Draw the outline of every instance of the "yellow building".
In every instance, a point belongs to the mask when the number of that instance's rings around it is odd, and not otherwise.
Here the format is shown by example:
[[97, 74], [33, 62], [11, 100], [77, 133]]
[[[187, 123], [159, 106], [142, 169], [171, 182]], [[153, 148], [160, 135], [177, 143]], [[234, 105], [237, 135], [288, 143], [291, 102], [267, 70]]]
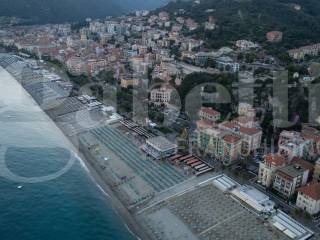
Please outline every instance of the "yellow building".
[[139, 84], [139, 80], [135, 78], [121, 78], [121, 82], [120, 84], [122, 88], [126, 88], [136, 86]]

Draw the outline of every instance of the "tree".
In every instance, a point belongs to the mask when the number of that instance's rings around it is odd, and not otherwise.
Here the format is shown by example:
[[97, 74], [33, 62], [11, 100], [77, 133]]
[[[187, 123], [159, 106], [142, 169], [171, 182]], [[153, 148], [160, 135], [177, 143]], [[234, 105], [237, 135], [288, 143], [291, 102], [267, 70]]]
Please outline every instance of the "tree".
[[106, 83], [114, 85], [116, 83], [116, 79], [114, 77], [114, 73], [113, 71], [105, 70], [103, 71], [102, 71], [97, 75], [97, 79], [98, 79], [103, 82]]
[[283, 53], [283, 52], [279, 54], [278, 57], [279, 61], [284, 65], [288, 65], [293, 63], [291, 62], [293, 62], [291, 57], [290, 57], [288, 53]]

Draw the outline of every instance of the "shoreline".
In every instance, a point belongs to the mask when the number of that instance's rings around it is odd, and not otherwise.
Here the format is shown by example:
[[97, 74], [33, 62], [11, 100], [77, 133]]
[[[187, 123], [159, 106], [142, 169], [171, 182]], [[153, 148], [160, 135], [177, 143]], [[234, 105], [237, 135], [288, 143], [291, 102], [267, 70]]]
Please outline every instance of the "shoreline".
[[0, 66], [0, 71], [4, 71], [11, 76], [22, 89], [25, 93], [32, 101], [34, 105], [39, 107], [39, 108], [44, 114], [47, 118], [58, 129], [68, 142], [68, 148], [72, 151], [82, 167], [102, 194], [104, 195], [105, 201], [108, 200], [109, 205], [111, 202], [111, 207], [119, 217], [122, 221], [124, 225], [129, 232], [133, 237], [137, 239], [146, 240], [151, 239], [143, 229], [143, 226], [137, 222], [133, 214], [132, 215], [129, 211], [116, 195], [109, 185], [107, 180], [103, 176], [103, 172], [100, 171], [99, 167], [94, 167], [94, 161], [91, 157], [86, 154], [85, 150], [81, 148], [79, 144], [75, 144], [75, 137], [70, 137], [65, 134], [62, 130], [56, 123], [42, 108], [35, 100], [32, 96], [23, 86], [20, 81], [4, 68]]
[[[145, 240], [151, 239], [143, 229], [143, 225], [142, 227], [137, 221], [134, 216], [125, 206], [110, 187], [107, 182], [103, 176], [103, 172], [99, 168], [94, 166], [94, 160], [83, 151], [79, 150], [79, 157], [83, 162], [87, 168], [89, 172], [87, 172], [102, 193], [111, 203], [113, 209], [119, 216], [128, 230], [134, 237], [138, 239]], [[68, 139], [73, 143], [72, 139]]]

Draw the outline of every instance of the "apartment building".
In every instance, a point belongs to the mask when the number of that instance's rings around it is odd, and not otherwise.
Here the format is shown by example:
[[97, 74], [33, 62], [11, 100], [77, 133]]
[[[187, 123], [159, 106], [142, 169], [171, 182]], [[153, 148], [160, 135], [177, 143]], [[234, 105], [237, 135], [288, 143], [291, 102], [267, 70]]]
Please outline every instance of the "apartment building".
[[257, 48], [259, 45], [251, 41], [245, 40], [237, 40], [235, 46], [236, 44], [237, 49], [238, 47], [239, 49], [244, 51], [252, 49]]
[[221, 156], [221, 160], [223, 164], [227, 166], [238, 160], [241, 154], [241, 139], [239, 136], [233, 135], [230, 134], [223, 137], [223, 153]]
[[139, 56], [135, 56], [130, 59], [130, 65], [134, 73], [139, 74], [146, 74], [148, 70], [149, 64], [145, 61], [144, 56], [138, 55]]
[[289, 56], [293, 58], [294, 59], [298, 60], [302, 59], [307, 55], [313, 56], [317, 56], [319, 54], [320, 50], [320, 43], [316, 44], [301, 47], [296, 49], [292, 49], [288, 51]]
[[197, 138], [198, 148], [205, 152], [207, 154], [209, 154], [215, 156], [219, 156], [222, 151], [222, 138], [226, 135], [220, 129], [214, 128], [199, 128], [198, 131]]
[[297, 188], [304, 186], [307, 182], [309, 173], [309, 170], [304, 168], [300, 165], [296, 164], [293, 164], [282, 167], [276, 171], [275, 176], [273, 183], [273, 189], [274, 189], [280, 194], [285, 197], [289, 199], [296, 192]]
[[268, 32], [266, 35], [268, 41], [271, 42], [281, 42], [283, 37], [283, 33], [279, 31], [270, 31], [272, 32]]
[[120, 86], [123, 88], [127, 88], [131, 87], [136, 86], [139, 84], [139, 79], [135, 78], [127, 77], [122, 77], [120, 81]]
[[203, 129], [210, 128], [214, 126], [215, 126], [213, 122], [208, 120], [198, 120], [197, 122], [196, 120], [197, 129]]
[[220, 119], [221, 115], [220, 113], [212, 108], [208, 107], [201, 107], [201, 108], [198, 114], [201, 120], [208, 120], [214, 122], [218, 121]]
[[67, 71], [73, 75], [78, 76], [86, 73], [86, 67], [84, 61], [79, 57], [73, 57], [66, 61]]
[[262, 135], [262, 131], [260, 129], [256, 128], [251, 128], [241, 127], [240, 126], [239, 133], [242, 139], [242, 142], [241, 153], [245, 155], [245, 154], [249, 154], [253, 151], [259, 148], [261, 144]]
[[313, 180], [317, 182], [320, 182], [320, 157], [315, 163], [313, 176]]
[[230, 134], [217, 128], [207, 128], [198, 130], [197, 139], [198, 146], [204, 153], [209, 154], [219, 160], [225, 165], [229, 165], [238, 160], [240, 156], [241, 152], [241, 138], [236, 135]]
[[234, 73], [238, 72], [240, 68], [240, 64], [236, 62], [231, 58], [226, 56], [223, 56], [216, 59], [217, 68], [221, 71], [231, 72]]
[[215, 20], [214, 16], [209, 16], [208, 19], [209, 20], [205, 22], [205, 29], [210, 30], [214, 30], [216, 27], [216, 18]]
[[258, 126], [259, 125], [257, 121], [256, 120], [255, 116], [240, 116], [236, 118], [233, 121], [237, 123], [239, 125], [243, 127], [250, 128], [254, 128]]
[[280, 168], [285, 166], [287, 162], [284, 158], [277, 154], [276, 154], [271, 153], [264, 156], [264, 161], [259, 164], [259, 168], [258, 181], [260, 181], [262, 185], [268, 187], [272, 186], [275, 176], [275, 172]]
[[160, 20], [164, 21], [168, 21], [170, 18], [170, 17], [169, 13], [163, 11], [158, 14], [160, 15], [158, 15]]
[[151, 102], [152, 102], [157, 105], [162, 105], [162, 104], [166, 105], [170, 103], [171, 97], [172, 89], [167, 88], [163, 87], [162, 88], [152, 89], [150, 93], [150, 98]]
[[238, 109], [238, 115], [240, 116], [255, 117], [256, 115], [256, 111], [252, 106], [251, 104], [247, 103], [245, 103], [241, 102], [240, 104], [239, 102]]
[[308, 182], [311, 181], [314, 173], [314, 168], [315, 168], [314, 164], [310, 162], [297, 157], [295, 157], [291, 160], [291, 164], [300, 166], [305, 169], [308, 170], [308, 180], [307, 180]]
[[290, 131], [282, 131], [279, 137], [278, 146], [278, 153], [282, 156], [290, 161], [295, 157], [304, 158], [304, 159], [308, 158], [313, 155], [313, 145], [311, 140], [303, 138], [300, 132]]
[[261, 129], [253, 127], [244, 127], [247, 126], [252, 126], [252, 124], [242, 124], [245, 126], [241, 126], [238, 121], [228, 121], [221, 123], [219, 126], [219, 128], [237, 135], [241, 137], [242, 139], [242, 146], [241, 153], [244, 154], [248, 154], [255, 150], [259, 148], [261, 144], [262, 134], [262, 133]]
[[106, 69], [107, 65], [107, 61], [104, 59], [89, 59], [87, 62], [87, 69], [88, 75], [92, 76], [96, 75], [100, 72]]
[[298, 189], [298, 194], [296, 204], [296, 206], [312, 215], [318, 214], [320, 211], [320, 184], [319, 182], [315, 182], [305, 186]]
[[314, 157], [318, 157], [320, 154], [320, 131], [317, 130], [317, 129], [310, 127], [308, 127], [304, 126], [301, 132], [301, 135], [304, 139], [309, 140], [312, 142], [312, 152], [310, 152], [310, 156], [316, 158]]

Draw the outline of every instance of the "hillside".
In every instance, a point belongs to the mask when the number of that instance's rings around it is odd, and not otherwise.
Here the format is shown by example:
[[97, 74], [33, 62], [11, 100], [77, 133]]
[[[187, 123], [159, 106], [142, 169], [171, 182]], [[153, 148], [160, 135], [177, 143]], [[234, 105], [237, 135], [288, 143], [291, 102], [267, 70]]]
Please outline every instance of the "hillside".
[[116, 2], [124, 9], [131, 11], [134, 10], [149, 9], [147, 10], [155, 9], [158, 7], [162, 6], [169, 2], [169, 0], [117, 0]]
[[[218, 28], [214, 31], [203, 33], [203, 29], [199, 29], [196, 33], [198, 36], [205, 39], [207, 44], [212, 47], [219, 47], [224, 45], [229, 41], [234, 41], [240, 39], [254, 40], [260, 43], [266, 43], [266, 32], [276, 30], [283, 32], [283, 41], [279, 44], [273, 44], [285, 49], [317, 42], [320, 42], [320, 1], [316, 0], [223, 0], [201, 0], [201, 4], [197, 4], [192, 1], [181, 1], [171, 2], [163, 8], [158, 11], [166, 10], [172, 14], [180, 9], [186, 10], [185, 16], [190, 17], [202, 24], [210, 14], [217, 19]], [[301, 9], [294, 7], [294, 3], [300, 5]], [[211, 12], [207, 11], [212, 8]]]
[[140, 9], [152, 9], [161, 6], [166, 0], [151, 0], [147, 1], [143, 0], [134, 0], [136, 1], [128, 0], [0, 0], [0, 16], [14, 16], [22, 18], [32, 19], [32, 22], [37, 23], [57, 23], [69, 21], [76, 21], [81, 20], [87, 17], [96, 18], [100, 18], [109, 15], [114, 16], [127, 13], [133, 10]]

